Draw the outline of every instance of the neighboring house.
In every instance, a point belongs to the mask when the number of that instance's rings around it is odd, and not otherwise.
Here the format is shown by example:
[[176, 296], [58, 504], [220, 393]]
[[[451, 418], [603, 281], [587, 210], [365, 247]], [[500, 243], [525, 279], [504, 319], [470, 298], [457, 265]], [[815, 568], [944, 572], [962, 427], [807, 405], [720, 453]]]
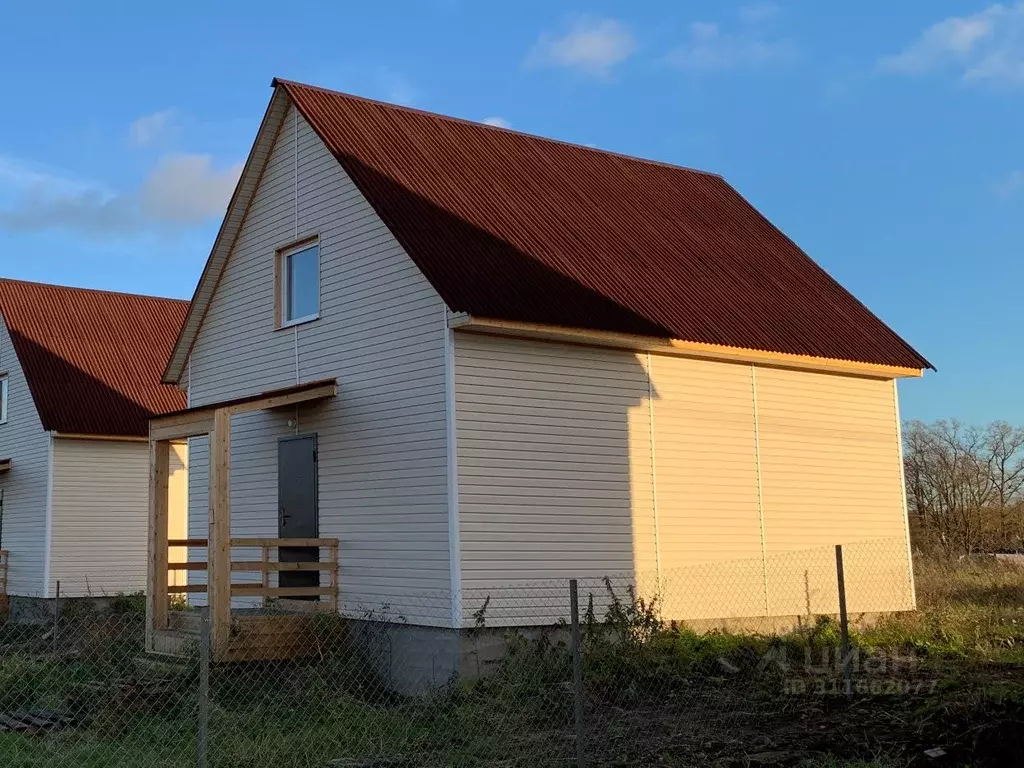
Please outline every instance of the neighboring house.
[[[234, 537], [278, 537], [302, 523], [307, 536], [336, 537], [340, 548], [340, 607], [351, 612], [387, 610], [415, 625], [469, 627], [484, 596], [521, 584], [619, 574], [658, 577], [673, 618], [805, 613], [806, 571], [776, 579], [776, 559], [785, 553], [819, 551], [828, 567], [832, 544], [882, 539], [896, 544], [898, 580], [877, 609], [913, 606], [895, 380], [919, 375], [931, 365], [811, 260], [720, 177], [278, 80], [273, 96], [167, 366], [163, 381], [188, 387], [191, 411], [175, 417], [190, 430], [190, 537], [207, 537], [209, 508]], [[687, 604], [672, 574], [682, 567], [720, 565], [729, 598]], [[522, 591], [517, 621], [539, 621], [542, 599]], [[215, 457], [209, 456], [214, 411], [223, 414]], [[161, 436], [175, 435], [171, 419], [157, 419]], [[315, 389], [317, 401], [297, 404], [294, 399]], [[834, 597], [834, 569], [825, 590]]]
[[[160, 384], [160, 375], [187, 309], [188, 302], [0, 279], [0, 491], [3, 497], [1, 547], [9, 552], [8, 595], [38, 598], [54, 597], [58, 580], [62, 596], [100, 596], [139, 591], [146, 585], [146, 514], [148, 490], [148, 418], [156, 413], [185, 407], [185, 396], [178, 388]], [[174, 525], [185, 530], [185, 445], [174, 447]]]

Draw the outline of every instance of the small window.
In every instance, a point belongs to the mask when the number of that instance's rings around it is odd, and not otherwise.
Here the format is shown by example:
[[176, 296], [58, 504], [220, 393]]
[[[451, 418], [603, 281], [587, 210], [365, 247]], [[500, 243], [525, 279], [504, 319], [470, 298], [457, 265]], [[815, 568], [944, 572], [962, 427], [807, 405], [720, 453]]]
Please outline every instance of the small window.
[[279, 283], [279, 325], [283, 327], [315, 319], [319, 316], [319, 243], [305, 244], [280, 252], [278, 265]]
[[0, 424], [6, 423], [8, 416], [8, 377], [5, 375], [0, 375]]

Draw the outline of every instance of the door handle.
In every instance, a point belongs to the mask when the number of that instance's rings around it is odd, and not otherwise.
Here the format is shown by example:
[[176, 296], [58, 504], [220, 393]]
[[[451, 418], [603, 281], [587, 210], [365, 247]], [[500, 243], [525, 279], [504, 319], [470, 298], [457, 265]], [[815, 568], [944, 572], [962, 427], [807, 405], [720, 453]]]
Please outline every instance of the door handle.
[[283, 527], [291, 516], [287, 514], [284, 507], [281, 507], [279, 513], [279, 526]]

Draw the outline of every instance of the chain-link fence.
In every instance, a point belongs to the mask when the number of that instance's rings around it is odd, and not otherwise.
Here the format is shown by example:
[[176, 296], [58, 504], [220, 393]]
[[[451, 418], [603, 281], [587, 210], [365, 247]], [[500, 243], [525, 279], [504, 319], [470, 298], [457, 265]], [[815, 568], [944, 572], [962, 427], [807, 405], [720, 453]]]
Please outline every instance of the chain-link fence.
[[12, 618], [0, 631], [0, 766], [248, 767], [563, 766], [844, 765], [807, 762], [818, 756], [857, 759], [969, 750], [973, 765], [1004, 765], [1001, 752], [987, 764], [985, 749], [1005, 750], [1012, 735], [991, 732], [992, 712], [983, 723], [921, 722], [931, 701], [945, 713], [949, 670], [999, 669], [1001, 685], [1024, 683], [1024, 568], [1003, 560], [918, 565], [915, 581], [904, 541], [882, 541], [740, 559], [716, 559], [654, 574], [610, 575], [513, 585], [467, 585], [460, 597], [462, 627], [432, 626], [421, 620], [450, 596], [402, 595], [403, 614], [382, 603], [341, 616], [316, 602], [282, 601], [234, 606], [230, 639], [220, 649], [212, 643], [206, 609], [176, 603], [166, 635], [175, 640], [173, 653], [146, 653], [145, 600], [140, 596], [50, 601], [26, 619]]

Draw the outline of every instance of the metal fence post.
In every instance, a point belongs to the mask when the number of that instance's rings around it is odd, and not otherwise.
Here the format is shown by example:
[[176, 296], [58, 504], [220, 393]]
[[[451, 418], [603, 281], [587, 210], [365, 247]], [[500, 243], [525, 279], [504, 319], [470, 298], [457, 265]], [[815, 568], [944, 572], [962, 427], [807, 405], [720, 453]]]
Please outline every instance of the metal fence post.
[[847, 609], [842, 545], [836, 545], [835, 547], [841, 636], [841, 647], [845, 692], [847, 696], [852, 696], [852, 677], [848, 617]]
[[578, 768], [586, 768], [586, 754], [584, 732], [584, 716], [583, 685], [579, 613], [578, 584], [576, 579], [571, 579], [569, 583], [570, 592], [571, 636], [573, 679], [575, 725], [576, 737], [576, 754]]
[[211, 639], [209, 607], [204, 605], [201, 609], [200, 653], [199, 685], [197, 706], [198, 712], [196, 761], [197, 768], [207, 768], [209, 695], [210, 647]]

